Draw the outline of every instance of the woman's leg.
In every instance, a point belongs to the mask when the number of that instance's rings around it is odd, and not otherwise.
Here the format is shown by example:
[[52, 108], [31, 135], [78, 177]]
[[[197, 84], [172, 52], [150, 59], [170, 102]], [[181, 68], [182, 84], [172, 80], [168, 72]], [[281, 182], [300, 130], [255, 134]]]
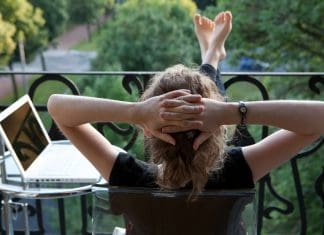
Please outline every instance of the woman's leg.
[[224, 44], [232, 28], [232, 14], [228, 11], [226, 12], [222, 12], [217, 15], [213, 21], [205, 17], [201, 17], [199, 14], [195, 15], [194, 19], [195, 31], [199, 44], [201, 52], [202, 62], [200, 69], [201, 72], [207, 75], [214, 81], [222, 95], [225, 95], [225, 90], [223, 82], [221, 81], [221, 77], [220, 72], [218, 68], [218, 62], [225, 58], [226, 52]]
[[205, 74], [213, 80], [218, 88], [219, 92], [222, 96], [225, 96], [225, 92], [226, 93], [223, 81], [221, 79], [221, 74], [219, 69], [217, 68], [216, 70], [212, 65], [208, 64], [202, 64], [199, 69], [199, 71]]

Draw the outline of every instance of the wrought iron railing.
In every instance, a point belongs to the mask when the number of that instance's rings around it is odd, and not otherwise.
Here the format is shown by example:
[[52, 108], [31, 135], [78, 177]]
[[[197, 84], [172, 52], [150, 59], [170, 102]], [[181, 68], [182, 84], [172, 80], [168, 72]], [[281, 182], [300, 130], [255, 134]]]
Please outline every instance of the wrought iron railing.
[[[262, 234], [262, 230], [264, 222], [272, 217], [272, 213], [275, 212], [285, 215], [290, 215], [297, 207], [300, 218], [299, 235], [307, 234], [307, 228], [313, 223], [322, 223], [322, 227], [319, 233], [324, 234], [323, 216], [324, 210], [324, 164], [322, 170], [318, 172], [318, 176], [313, 183], [315, 195], [320, 202], [318, 206], [321, 207], [320, 217], [312, 221], [308, 220], [307, 207], [305, 203], [303, 187], [299, 169], [301, 159], [308, 158], [316, 153], [322, 152], [320, 158], [324, 163], [323, 148], [324, 139], [322, 136], [315, 144], [301, 152], [288, 163], [291, 167], [291, 175], [293, 179], [295, 192], [297, 200], [297, 206], [290, 200], [279, 194], [272, 182], [272, 173], [268, 174], [259, 181], [257, 191], [257, 234]], [[111, 78], [120, 79], [125, 90], [131, 95], [135, 90], [140, 95], [145, 88], [149, 80], [156, 72], [85, 72], [81, 73], [77, 72], [0, 72], [0, 87], [3, 79], [10, 79], [14, 82], [16, 75], [32, 76], [39, 76], [30, 85], [27, 92], [34, 101], [37, 92], [45, 82], [56, 81], [61, 83], [73, 94], [80, 94], [79, 89], [69, 77], [82, 76], [86, 75], [98, 79]], [[242, 83], [247, 83], [255, 87], [257, 91], [261, 94], [259, 100], [269, 100], [270, 96], [266, 84], [265, 79], [279, 82], [288, 79], [299, 79], [303, 85], [303, 92], [308, 92], [316, 99], [323, 100], [324, 73], [261, 73], [239, 72], [237, 73], [223, 73], [226, 89], [234, 87], [240, 87]], [[104, 127], [108, 126], [113, 131], [120, 135], [129, 137], [127, 143], [123, 148], [130, 151], [139, 135], [137, 129], [130, 126], [123, 128], [111, 123], [97, 125], [100, 132], [104, 133]], [[255, 142], [255, 137], [250, 134], [249, 130], [244, 128], [241, 132], [240, 139], [233, 139], [232, 144], [239, 145], [247, 145]], [[64, 206], [64, 200], [59, 200], [58, 207], [60, 218], [60, 234], [66, 234], [66, 230]], [[86, 217], [87, 209], [87, 201], [82, 195], [81, 199], [82, 209], [82, 234], [87, 234]], [[35, 206], [40, 230], [40, 234], [44, 233], [43, 222], [41, 212], [41, 205], [38, 201]], [[64, 138], [53, 123], [48, 131], [52, 139], [56, 140]], [[282, 203], [282, 206], [278, 206], [268, 205], [265, 196], [268, 191], [268, 197], [272, 197]], [[265, 138], [269, 133], [269, 127], [262, 125], [260, 138]], [[47, 112], [46, 104], [35, 106], [39, 112]], [[12, 93], [16, 96], [13, 100], [19, 97], [15, 85]], [[0, 104], [0, 111], [7, 107], [9, 104]], [[270, 99], [275, 99], [279, 97], [274, 97]], [[109, 80], [106, 85], [109, 86]]]

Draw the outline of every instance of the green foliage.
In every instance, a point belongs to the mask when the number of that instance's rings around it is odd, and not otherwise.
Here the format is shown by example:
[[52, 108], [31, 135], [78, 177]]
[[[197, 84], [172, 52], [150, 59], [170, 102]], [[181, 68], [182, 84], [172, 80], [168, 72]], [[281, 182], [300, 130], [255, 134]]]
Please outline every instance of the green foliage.
[[[283, 234], [298, 234], [300, 230], [300, 216], [298, 208], [298, 204], [296, 191], [292, 174], [292, 169], [289, 163], [278, 168], [274, 173], [271, 174], [272, 183], [276, 192], [293, 203], [294, 207], [292, 214], [284, 215], [277, 212], [272, 212], [270, 215], [273, 219], [264, 219], [263, 230], [263, 234], [274, 234], [278, 233]], [[321, 198], [314, 191], [314, 183], [322, 171], [321, 158], [323, 155], [323, 151], [312, 155], [310, 157], [298, 160], [298, 165], [306, 208], [307, 224], [307, 230], [306, 234], [320, 234], [322, 224], [317, 222], [321, 218], [324, 216], [324, 212], [320, 205], [322, 205]], [[268, 191], [266, 194], [265, 206], [274, 206], [285, 209], [287, 206], [275, 199]]]
[[44, 27], [47, 29], [49, 41], [51, 41], [61, 34], [62, 34], [65, 29], [68, 18], [67, 5], [67, 1], [65, 0], [53, 0], [49, 1], [33, 0], [29, 0], [34, 6], [39, 8], [42, 9], [45, 20], [46, 21]]
[[[2, 21], [7, 23], [4, 25], [10, 30], [5, 34], [6, 41], [0, 42], [0, 44], [9, 42], [10, 49], [5, 51], [0, 51], [0, 55], [2, 58], [11, 56], [13, 52], [11, 49], [17, 45], [17, 41], [24, 41], [26, 52], [27, 59], [32, 57], [37, 50], [35, 50], [39, 48], [46, 44], [47, 40], [46, 35], [41, 28], [45, 22], [43, 18], [41, 9], [35, 8], [26, 0], [2, 0], [0, 4], [0, 12], [2, 16]], [[19, 53], [16, 47], [16, 56]], [[14, 41], [16, 45], [11, 43]], [[12, 39], [10, 44], [10, 38]]]
[[211, 5], [214, 5], [215, 3], [215, 1], [213, 0], [195, 0], [195, 4], [196, 3], [198, 8], [201, 10], [203, 10], [207, 7]]
[[3, 20], [2, 17], [1, 12], [0, 15], [0, 65], [5, 64], [5, 63], [9, 58], [9, 57], [13, 52], [16, 46], [16, 44], [13, 38], [14, 35], [16, 30], [15, 26], [12, 24]]
[[68, 1], [68, 9], [70, 18], [72, 22], [79, 24], [87, 23], [88, 24], [93, 23], [103, 15], [105, 11], [105, 7], [109, 4], [110, 4], [110, 1], [104, 0], [80, 0], [76, 1]]
[[41, 10], [38, 8], [34, 8], [30, 3], [25, 0], [2, 0], [0, 6], [0, 10], [4, 20], [14, 24], [17, 29], [15, 36], [14, 34], [16, 40], [22, 37], [22, 39], [26, 39], [31, 35], [36, 35], [40, 27], [45, 23], [42, 14]]
[[94, 63], [95, 69], [108, 69], [111, 64], [120, 64], [122, 70], [161, 70], [171, 65], [178, 63], [192, 64], [198, 61], [199, 53], [194, 34], [192, 20], [192, 16], [195, 10], [193, 2], [187, 1], [143, 0], [130, 0], [125, 3], [116, 9], [115, 16], [109, 20], [104, 29], [102, 34], [102, 38], [98, 43], [99, 51], [98, 56]]
[[[281, 81], [279, 82], [274, 81], [274, 79], [269, 77], [265, 77], [263, 81], [265, 85], [271, 92], [271, 97], [275, 98], [276, 99], [296, 99], [300, 100], [303, 99], [320, 100], [324, 100], [324, 98], [322, 94], [318, 94], [314, 92], [312, 92], [308, 86], [307, 81], [305, 78], [299, 77], [289, 77], [285, 76], [287, 77], [281, 77], [277, 79]], [[323, 92], [324, 84], [317, 84], [318, 89]]]
[[233, 31], [229, 39], [230, 49], [234, 49], [237, 56], [245, 55], [266, 62], [270, 64], [269, 69], [278, 69], [278, 67], [287, 71], [320, 71], [323, 67], [324, 54], [322, 49], [324, 46], [324, 29], [322, 23], [323, 19], [324, 5], [322, 0], [289, 0], [277, 1], [267, 0], [263, 1], [239, 0], [232, 1], [218, 0], [217, 10], [231, 10], [234, 16]]

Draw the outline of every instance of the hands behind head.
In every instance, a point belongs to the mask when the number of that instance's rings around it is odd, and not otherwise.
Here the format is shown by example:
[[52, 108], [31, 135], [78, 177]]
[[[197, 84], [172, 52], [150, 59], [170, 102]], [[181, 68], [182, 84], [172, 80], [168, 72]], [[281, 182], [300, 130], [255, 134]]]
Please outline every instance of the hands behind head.
[[[171, 144], [175, 145], [175, 141], [173, 137], [166, 132], [162, 132], [162, 128], [167, 127], [176, 127], [181, 128], [181, 130], [199, 129], [202, 125], [202, 122], [195, 117], [200, 114], [203, 110], [203, 105], [200, 104], [202, 97], [199, 95], [193, 95], [187, 90], [175, 90], [162, 95], [153, 97], [141, 102], [137, 103], [137, 123], [142, 126], [145, 136], [153, 136]], [[175, 110], [175, 111], [183, 114], [183, 118], [170, 119], [166, 119], [162, 117], [164, 112], [173, 112], [170, 110]], [[174, 106], [170, 109], [166, 104], [171, 100], [177, 100], [179, 101], [176, 106]]]
[[[215, 100], [206, 98], [202, 98], [199, 102], [192, 101], [189, 96], [179, 97], [173, 99], [165, 100], [163, 105], [164, 109], [161, 113], [161, 117], [167, 121], [171, 121], [175, 120], [180, 121], [198, 121], [202, 123], [197, 129], [201, 130], [201, 134], [195, 139], [193, 146], [194, 149], [197, 150], [201, 144], [205, 141], [215, 132], [219, 132], [219, 126], [222, 125], [223, 115], [223, 103]], [[189, 126], [185, 126], [169, 125], [162, 128], [162, 133], [173, 133], [183, 131], [187, 131], [195, 128]], [[198, 107], [196, 106], [201, 106], [202, 108], [200, 113], [190, 113], [190, 108]]]
[[212, 135], [212, 133], [219, 130], [220, 121], [221, 115], [222, 103], [211, 99], [202, 98], [200, 95], [191, 95], [188, 90], [176, 90], [156, 97], [151, 98], [139, 103], [141, 116], [142, 116], [140, 124], [143, 127], [145, 136], [153, 136], [174, 145], [175, 141], [169, 133], [185, 131], [194, 129], [198, 129], [203, 132], [195, 139], [193, 147], [195, 150], [206, 140]]

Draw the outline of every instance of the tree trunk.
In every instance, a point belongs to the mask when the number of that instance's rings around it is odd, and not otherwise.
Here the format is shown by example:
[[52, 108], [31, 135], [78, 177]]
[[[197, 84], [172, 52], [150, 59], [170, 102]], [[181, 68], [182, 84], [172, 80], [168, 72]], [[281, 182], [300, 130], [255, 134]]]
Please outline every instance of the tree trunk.
[[[16, 79], [14, 74], [9, 75], [11, 76], [11, 80], [13, 88], [14, 96], [16, 101], [18, 98], [18, 91]], [[13, 71], [13, 65], [11, 60], [9, 63], [9, 67], [10, 71]]]
[[91, 39], [91, 27], [90, 23], [87, 23], [86, 27], [87, 26], [86, 28], [87, 30], [88, 40], [90, 43]]

